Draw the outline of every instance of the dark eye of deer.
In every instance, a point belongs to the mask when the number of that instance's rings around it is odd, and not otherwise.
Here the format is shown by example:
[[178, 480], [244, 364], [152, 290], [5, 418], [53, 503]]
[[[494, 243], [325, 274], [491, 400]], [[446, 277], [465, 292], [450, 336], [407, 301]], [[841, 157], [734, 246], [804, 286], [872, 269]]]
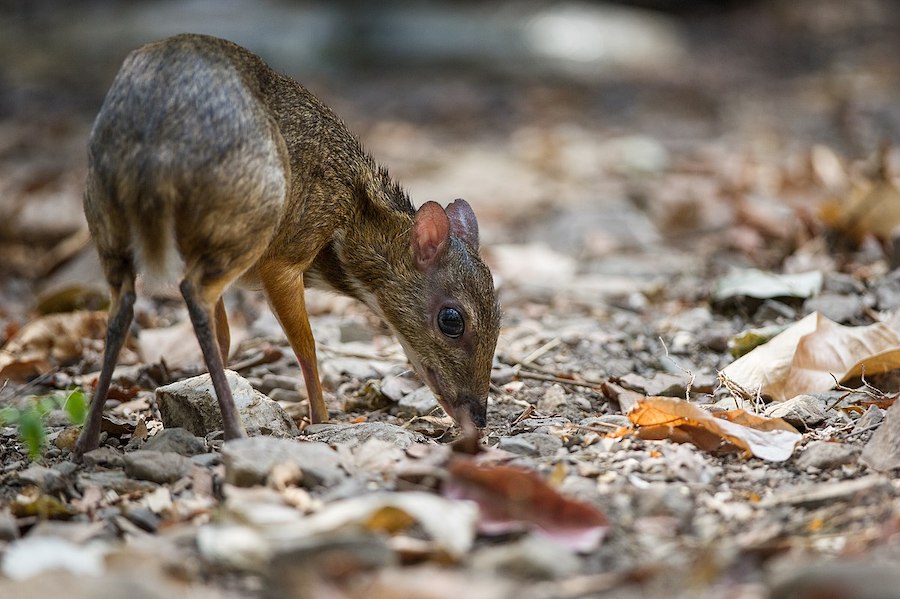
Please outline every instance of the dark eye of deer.
[[438, 315], [438, 325], [442, 333], [448, 337], [453, 338], [458, 338], [463, 334], [465, 327], [463, 318], [460, 312], [454, 308], [446, 307], [441, 309]]

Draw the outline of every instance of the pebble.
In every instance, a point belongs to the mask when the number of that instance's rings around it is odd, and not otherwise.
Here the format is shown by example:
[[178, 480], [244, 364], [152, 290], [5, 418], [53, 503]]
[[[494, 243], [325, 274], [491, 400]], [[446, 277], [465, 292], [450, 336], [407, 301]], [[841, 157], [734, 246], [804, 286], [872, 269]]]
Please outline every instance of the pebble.
[[26, 469], [17, 473], [17, 477], [19, 481], [35, 485], [41, 489], [44, 493], [51, 494], [55, 494], [63, 491], [68, 487], [69, 483], [67, 477], [57, 470], [37, 465], [32, 465]]
[[887, 471], [900, 468], [900, 408], [898, 403], [894, 403], [884, 414], [884, 419], [864, 448], [861, 457], [862, 462], [874, 470]]
[[398, 407], [402, 413], [418, 416], [424, 416], [429, 414], [439, 407], [437, 399], [431, 390], [426, 386], [422, 386], [401, 398], [398, 403]]
[[336, 485], [347, 476], [340, 466], [341, 461], [337, 452], [324, 443], [312, 441], [298, 441], [268, 437], [254, 437], [228, 441], [223, 444], [222, 451], [226, 482], [237, 486], [246, 487], [264, 483], [273, 467], [279, 464], [293, 464], [300, 468], [303, 474], [301, 484], [308, 489], [321, 485], [328, 487]]
[[2, 573], [7, 577], [14, 580], [24, 580], [41, 574], [61, 571], [83, 576], [98, 576], [105, 571], [104, 558], [105, 550], [97, 545], [81, 546], [56, 537], [29, 537], [15, 541], [6, 549], [2, 565]]
[[173, 452], [183, 456], [191, 456], [207, 452], [207, 445], [205, 439], [196, 436], [184, 428], [176, 427], [174, 428], [166, 428], [160, 431], [154, 436], [147, 440], [143, 447], [146, 450], [152, 450], [162, 452]]
[[149, 481], [137, 480], [128, 477], [123, 471], [117, 470], [102, 470], [94, 472], [83, 472], [78, 475], [76, 486], [82, 491], [89, 486], [97, 486], [104, 490], [112, 490], [119, 494], [140, 493], [151, 491], [157, 488], [156, 484]]
[[874, 427], [883, 421], [884, 417], [885, 411], [875, 405], [871, 405], [861, 417], [856, 422], [853, 429], [852, 434], [857, 434]]
[[178, 453], [141, 449], [125, 455], [125, 473], [130, 477], [135, 479], [155, 482], [160, 484], [174, 482], [190, 473], [191, 461]]
[[781, 418], [794, 426], [809, 427], [824, 421], [827, 416], [820, 402], [816, 397], [809, 395], [799, 395], [788, 400], [772, 404], [765, 409], [765, 416], [772, 418]]
[[[157, 388], [156, 395], [163, 423], [166, 428], [183, 427], [195, 435], [204, 436], [213, 431], [221, 430], [223, 426], [218, 402], [215, 396], [209, 375], [205, 374]], [[296, 436], [299, 432], [293, 421], [277, 403], [254, 389], [249, 382], [234, 371], [226, 370], [226, 375], [243, 425], [249, 436], [266, 435], [286, 437]]]
[[152, 533], [158, 529], [161, 519], [157, 514], [145, 507], [129, 507], [125, 513], [125, 517], [132, 523], [144, 531]]
[[563, 448], [563, 442], [557, 437], [549, 434], [537, 433], [523, 433], [509, 437], [501, 437], [499, 441], [498, 448], [502, 450], [526, 456], [535, 456], [546, 457], [555, 455], [559, 449]]
[[863, 297], [855, 294], [849, 295], [840, 295], [832, 293], [823, 293], [815, 297], [807, 299], [803, 306], [804, 312], [809, 313], [817, 311], [830, 319], [840, 323], [850, 323], [858, 319], [863, 313], [867, 306]]
[[392, 424], [380, 422], [367, 422], [355, 424], [318, 424], [307, 427], [304, 431], [305, 438], [310, 440], [323, 442], [333, 446], [346, 446], [350, 448], [360, 445], [373, 438], [391, 443], [400, 448], [405, 449], [417, 443], [427, 443], [428, 439], [423, 435]]
[[811, 441], [798, 458], [796, 463], [799, 468], [816, 468], [824, 470], [855, 462], [860, 451], [858, 447], [841, 443], [822, 441]]
[[115, 468], [121, 468], [124, 464], [123, 454], [116, 449], [105, 445], [103, 445], [95, 449], [84, 453], [83, 458], [83, 462], [86, 467], [93, 468], [100, 466]]
[[18, 526], [15, 518], [10, 511], [8, 507], [0, 509], [0, 542], [8, 542], [13, 541], [18, 538], [19, 535]]

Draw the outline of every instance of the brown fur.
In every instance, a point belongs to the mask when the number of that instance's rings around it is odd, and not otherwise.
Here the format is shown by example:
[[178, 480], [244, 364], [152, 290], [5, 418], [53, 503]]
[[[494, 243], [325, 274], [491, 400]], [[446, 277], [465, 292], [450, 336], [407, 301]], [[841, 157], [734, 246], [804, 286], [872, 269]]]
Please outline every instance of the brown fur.
[[[434, 389], [451, 415], [483, 425], [491, 363], [499, 328], [499, 311], [490, 273], [477, 253], [477, 224], [466, 203], [463, 217], [454, 216], [454, 226], [475, 225], [475, 237], [449, 236], [432, 268], [418, 269], [411, 243], [417, 214], [406, 194], [365, 151], [339, 118], [301, 85], [271, 70], [257, 56], [227, 41], [201, 35], [181, 35], [142, 47], [128, 56], [110, 90], [91, 133], [85, 213], [112, 290], [111, 323], [130, 323], [134, 276], [142, 270], [164, 270], [170, 239], [184, 263], [182, 287], [215, 384], [216, 356], [227, 343], [227, 320], [219, 304], [223, 289], [236, 280], [263, 287], [296, 352], [306, 380], [313, 422], [327, 419], [316, 369], [315, 348], [303, 301], [303, 283], [341, 292], [366, 302], [396, 332], [418, 372]], [[460, 339], [449, 339], [437, 329], [437, 311], [449, 301], [464, 313], [467, 331]], [[100, 406], [107, 391], [99, 385], [88, 424], [79, 443], [79, 452], [96, 445]], [[121, 341], [110, 332], [105, 363], [114, 363]], [[226, 420], [230, 389], [215, 387]], [[241, 435], [239, 427], [226, 424], [226, 438]]]

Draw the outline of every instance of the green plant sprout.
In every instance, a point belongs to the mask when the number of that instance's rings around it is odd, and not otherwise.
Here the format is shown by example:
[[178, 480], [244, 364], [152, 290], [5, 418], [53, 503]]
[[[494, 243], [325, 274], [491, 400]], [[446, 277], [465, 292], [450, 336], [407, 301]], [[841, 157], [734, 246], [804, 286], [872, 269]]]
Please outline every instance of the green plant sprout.
[[16, 426], [21, 440], [24, 444], [31, 460], [36, 460], [41, 454], [46, 444], [47, 431], [45, 423], [46, 419], [53, 410], [62, 409], [66, 412], [71, 423], [75, 425], [82, 425], [85, 419], [87, 404], [87, 397], [83, 389], [77, 388], [66, 392], [57, 392], [43, 397], [35, 398], [27, 408], [20, 408], [11, 406], [0, 408], [0, 426]]

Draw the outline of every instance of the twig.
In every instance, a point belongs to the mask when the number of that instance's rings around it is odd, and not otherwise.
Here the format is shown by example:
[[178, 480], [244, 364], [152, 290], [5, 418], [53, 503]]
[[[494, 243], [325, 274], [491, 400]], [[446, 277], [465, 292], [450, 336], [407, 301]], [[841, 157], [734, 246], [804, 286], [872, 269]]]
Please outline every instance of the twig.
[[576, 380], [563, 378], [559, 376], [521, 370], [517, 374], [518, 377], [550, 382], [554, 382], [563, 385], [578, 387], [588, 388], [593, 390], [602, 391], [603, 382], [596, 382], [584, 380]]
[[690, 377], [686, 386], [685, 399], [689, 403], [692, 386], [695, 380], [695, 376], [693, 372], [682, 367], [671, 357], [667, 346], [661, 335], [658, 338], [665, 351], [666, 358], [677, 368]]
[[526, 365], [530, 364], [535, 360], [560, 344], [560, 340], [559, 337], [555, 337], [535, 350], [519, 362], [520, 365]]

